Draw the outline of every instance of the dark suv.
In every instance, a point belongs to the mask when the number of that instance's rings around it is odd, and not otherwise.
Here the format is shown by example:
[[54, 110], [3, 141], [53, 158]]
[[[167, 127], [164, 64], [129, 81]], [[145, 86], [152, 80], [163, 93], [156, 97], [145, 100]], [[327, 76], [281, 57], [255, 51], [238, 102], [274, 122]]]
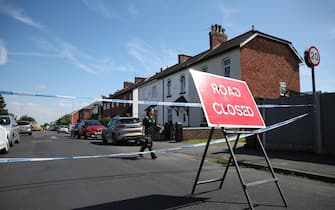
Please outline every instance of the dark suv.
[[80, 139], [82, 135], [86, 139], [88, 139], [88, 137], [95, 138], [101, 138], [102, 132], [102, 131], [104, 127], [98, 120], [85, 120], [79, 123], [78, 130], [77, 138]]

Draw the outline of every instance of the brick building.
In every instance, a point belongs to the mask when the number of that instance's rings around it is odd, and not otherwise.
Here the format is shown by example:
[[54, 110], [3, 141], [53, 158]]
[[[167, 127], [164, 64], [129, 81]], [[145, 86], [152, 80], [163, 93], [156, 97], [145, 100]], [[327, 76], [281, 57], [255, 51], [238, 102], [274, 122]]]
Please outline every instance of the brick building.
[[139, 84], [145, 80], [145, 78], [139, 77], [135, 77], [135, 82], [124, 82], [123, 85], [123, 89], [117, 91], [113, 94], [111, 94], [107, 97], [108, 96], [103, 96], [102, 99], [107, 99], [106, 101], [103, 101], [102, 106], [102, 117], [109, 117], [111, 118], [118, 115], [121, 116], [132, 116], [133, 106], [132, 104], [126, 103], [108, 102], [108, 99], [115, 99], [129, 100], [133, 100], [133, 91]]
[[[299, 65], [303, 60], [293, 46], [291, 42], [253, 29], [233, 38], [229, 40], [225, 30], [219, 25], [212, 25], [209, 34], [209, 49], [194, 56], [191, 56], [182, 54], [178, 55], [178, 63], [168, 68], [157, 73], [148, 79], [138, 87], [138, 96], [139, 100], [149, 101], [184, 102], [199, 102], [195, 87], [189, 71], [191, 69], [233, 78], [246, 81], [252, 93], [255, 98], [277, 98], [299, 93], [300, 91]], [[167, 122], [181, 122], [183, 126], [192, 127], [196, 127], [206, 123], [203, 113], [197, 108], [165, 106], [156, 106], [156, 116], [158, 123], [163, 124]], [[139, 105], [138, 111], [140, 119], [144, 117], [144, 111], [148, 105]]]

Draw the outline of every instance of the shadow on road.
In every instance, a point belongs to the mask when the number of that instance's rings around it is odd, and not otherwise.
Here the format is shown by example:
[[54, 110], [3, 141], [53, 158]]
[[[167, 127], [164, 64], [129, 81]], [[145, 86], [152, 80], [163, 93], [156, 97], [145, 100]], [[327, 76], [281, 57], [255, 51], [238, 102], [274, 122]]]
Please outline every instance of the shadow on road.
[[121, 210], [136, 209], [155, 210], [159, 210], [172, 209], [186, 207], [200, 204], [209, 199], [207, 198], [198, 198], [181, 196], [159, 195], [149, 195], [147, 196], [112, 202], [100, 204], [76, 209], [77, 210], [102, 210], [106, 209]]

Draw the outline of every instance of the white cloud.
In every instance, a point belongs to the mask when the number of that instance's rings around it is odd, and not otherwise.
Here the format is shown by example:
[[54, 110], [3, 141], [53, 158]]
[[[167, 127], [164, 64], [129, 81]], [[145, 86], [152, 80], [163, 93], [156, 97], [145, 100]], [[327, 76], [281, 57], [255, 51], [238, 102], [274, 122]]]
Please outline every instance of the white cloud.
[[38, 52], [8, 52], [8, 55], [17, 56], [24, 56], [39, 57], [59, 57], [59, 55], [54, 54], [50, 54]]
[[83, 0], [83, 2], [87, 8], [91, 10], [100, 14], [105, 17], [110, 17], [115, 16], [115, 13], [105, 5], [102, 1], [98, 0]]
[[10, 17], [23, 23], [38, 29], [43, 29], [44, 27], [43, 25], [35, 21], [27, 15], [25, 13], [24, 9], [20, 8], [10, 4], [9, 2], [1, 1], [0, 2], [0, 13], [2, 13]]
[[2, 64], [6, 64], [8, 61], [8, 57], [7, 50], [2, 40], [0, 40], [0, 65]]
[[70, 104], [69, 101], [61, 100], [58, 102], [58, 106], [62, 108], [71, 108], [73, 106], [71, 102]]
[[[36, 54], [36, 56], [48, 55], [52, 56], [56, 56], [62, 58], [66, 60], [71, 64], [83, 71], [92, 74], [96, 74], [108, 72], [134, 72], [135, 70], [131, 65], [125, 64], [120, 64], [116, 63], [112, 58], [106, 57], [98, 58], [82, 51], [73, 45], [67, 42], [59, 40], [53, 42], [45, 40], [39, 39], [35, 39], [34, 42], [37, 47], [46, 52], [40, 54]], [[33, 56], [34, 54], [32, 53], [27, 56]]]
[[59, 110], [57, 111], [53, 110], [46, 106], [38, 104], [39, 103], [29, 102], [25, 103], [14, 101], [10, 101], [6, 103], [8, 104], [7, 105], [9, 112], [14, 113], [18, 116], [18, 118], [24, 115], [27, 115], [33, 117], [37, 122], [41, 124], [47, 122], [49, 122], [59, 118], [62, 114]]
[[125, 43], [129, 54], [134, 57], [137, 61], [141, 63], [143, 67], [143, 69], [149, 73], [154, 73], [158, 71], [162, 67], [170, 66], [176, 64], [177, 58], [177, 52], [173, 50], [167, 49], [166, 49], [163, 44], [160, 48], [156, 49], [149, 44], [142, 40], [138, 38], [132, 38], [129, 42]]
[[82, 70], [89, 73], [94, 74], [98, 73], [97, 72], [94, 68], [94, 66], [91, 66], [91, 61], [92, 57], [82, 52], [76, 48], [76, 47], [69, 43], [62, 41], [58, 40], [53, 42], [45, 40], [37, 39], [34, 40], [36, 46], [50, 54], [57, 56], [66, 60], [70, 63]]

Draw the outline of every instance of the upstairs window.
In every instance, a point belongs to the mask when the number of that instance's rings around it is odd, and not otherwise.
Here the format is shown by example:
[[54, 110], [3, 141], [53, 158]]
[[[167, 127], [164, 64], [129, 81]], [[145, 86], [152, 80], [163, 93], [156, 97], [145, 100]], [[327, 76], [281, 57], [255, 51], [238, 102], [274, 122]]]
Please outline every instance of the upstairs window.
[[223, 72], [225, 77], [230, 77], [231, 62], [230, 58], [225, 58], [223, 61]]
[[156, 86], [153, 86], [152, 89], [152, 97], [157, 97], [157, 90]]
[[182, 75], [180, 78], [180, 94], [182, 94], [186, 93], [186, 86], [185, 75]]
[[171, 81], [170, 78], [167, 82], [167, 97], [171, 97], [172, 96], [171, 93]]

